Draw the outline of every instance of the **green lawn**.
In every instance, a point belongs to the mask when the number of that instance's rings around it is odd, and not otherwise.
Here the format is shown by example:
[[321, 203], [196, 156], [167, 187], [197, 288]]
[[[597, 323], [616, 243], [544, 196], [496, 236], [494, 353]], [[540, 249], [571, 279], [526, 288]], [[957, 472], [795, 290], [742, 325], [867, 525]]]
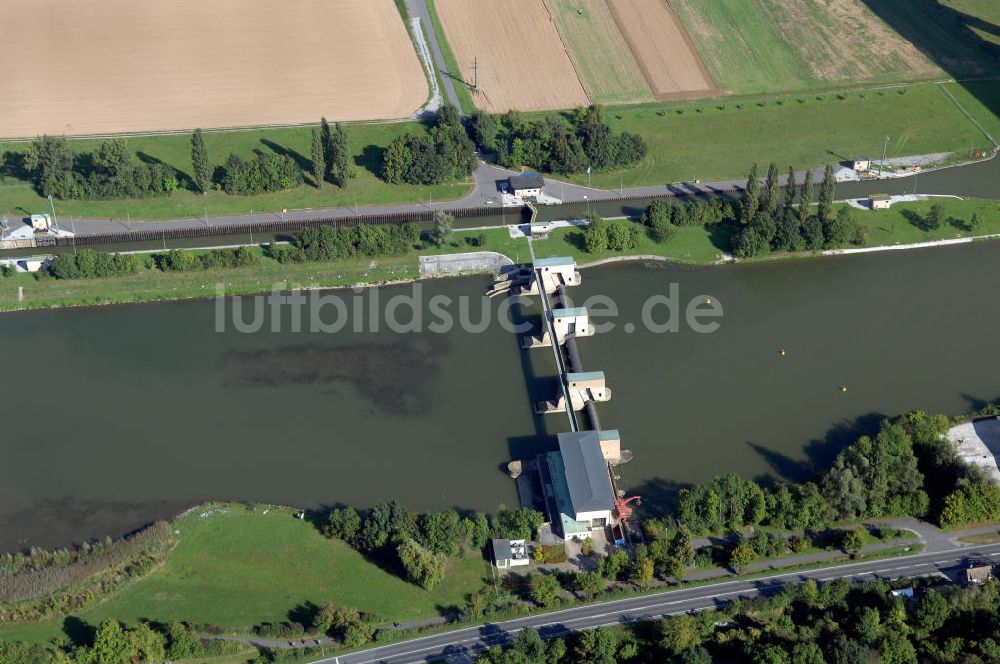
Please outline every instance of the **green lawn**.
[[[254, 196], [230, 196], [218, 191], [200, 195], [185, 188], [166, 197], [137, 200], [93, 201], [56, 201], [56, 212], [60, 218], [80, 217], [125, 219], [128, 213], [134, 219], [152, 219], [196, 217], [266, 211], [275, 212], [284, 209], [317, 208], [410, 202], [429, 199], [442, 200], [459, 198], [471, 191], [471, 182], [425, 187], [387, 184], [376, 177], [381, 165], [382, 151], [395, 137], [408, 132], [422, 131], [422, 125], [415, 122], [361, 123], [345, 125], [354, 158], [357, 175], [344, 190], [329, 183], [320, 190], [308, 183], [290, 191]], [[205, 141], [213, 165], [221, 165], [230, 153], [251, 156], [256, 151], [289, 153], [307, 173], [310, 169], [312, 127], [273, 128], [206, 132]], [[182, 187], [191, 179], [190, 134], [160, 135], [127, 138], [128, 146], [141, 158], [153, 158], [164, 162], [183, 172]], [[16, 217], [49, 210], [49, 203], [34, 191], [28, 182], [8, 176], [0, 180], [0, 214]], [[82, 152], [93, 150], [99, 142], [92, 139], [71, 140], [71, 147]], [[0, 143], [0, 153], [23, 151], [26, 143]], [[311, 184], [311, 175], [306, 175], [307, 182]]]
[[[307, 602], [322, 604], [327, 602], [375, 613], [386, 621], [409, 621], [433, 617], [465, 605], [466, 595], [481, 590], [483, 576], [488, 573], [485, 562], [477, 555], [450, 561], [445, 581], [428, 592], [373, 565], [346, 544], [322, 537], [311, 524], [298, 520], [288, 510], [272, 509], [265, 515], [261, 506], [250, 513], [241, 505], [227, 505], [225, 513], [202, 517], [203, 508], [174, 524], [180, 532], [180, 543], [163, 567], [129, 586], [112, 598], [77, 615], [92, 625], [111, 617], [131, 624], [141, 619], [163, 621], [182, 620], [231, 626], [246, 626], [262, 621], [289, 621], [289, 611]], [[60, 632], [62, 619], [37, 624], [0, 627], [0, 639], [44, 641]]]
[[[617, 189], [623, 177], [625, 186], [657, 185], [677, 181], [743, 179], [753, 163], [777, 162], [783, 171], [789, 164], [799, 170], [881, 151], [884, 136], [889, 135], [888, 157], [958, 151], [966, 157], [970, 146], [985, 147], [989, 145], [981, 132], [937, 85], [922, 85], [905, 88], [862, 92], [788, 95], [780, 98], [745, 98], [682, 103], [662, 103], [610, 107], [604, 115], [614, 130], [640, 133], [648, 142], [648, 155], [633, 169], [592, 174], [594, 187]], [[586, 174], [568, 178], [586, 185]]]

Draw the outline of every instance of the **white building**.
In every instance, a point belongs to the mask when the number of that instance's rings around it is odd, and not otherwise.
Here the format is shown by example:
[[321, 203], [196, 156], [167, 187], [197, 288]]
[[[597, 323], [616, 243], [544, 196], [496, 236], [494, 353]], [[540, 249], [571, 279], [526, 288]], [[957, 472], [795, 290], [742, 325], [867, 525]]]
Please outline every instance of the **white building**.
[[509, 185], [510, 193], [519, 198], [533, 197], [536, 198], [541, 195], [544, 184], [544, 179], [539, 173], [525, 173], [520, 175], [511, 176], [508, 181]]
[[520, 539], [516, 540], [500, 539], [491, 539], [491, 546], [494, 563], [498, 569], [505, 569], [520, 566], [526, 566], [530, 563], [527, 552], [526, 540]]
[[52, 225], [50, 215], [46, 213], [42, 214], [31, 214], [30, 219], [32, 229], [36, 231], [49, 231]]

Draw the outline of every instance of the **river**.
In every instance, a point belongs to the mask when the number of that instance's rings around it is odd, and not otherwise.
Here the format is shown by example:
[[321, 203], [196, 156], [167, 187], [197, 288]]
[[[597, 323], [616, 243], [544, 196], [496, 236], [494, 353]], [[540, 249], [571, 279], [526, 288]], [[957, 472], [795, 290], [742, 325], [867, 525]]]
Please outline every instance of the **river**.
[[[226, 332], [216, 332], [217, 304], [204, 301], [8, 314], [0, 318], [4, 387], [0, 402], [0, 551], [27, 545], [52, 546], [125, 531], [205, 499], [255, 500], [312, 507], [342, 503], [363, 506], [382, 498], [397, 498], [413, 509], [461, 508], [487, 510], [516, 503], [514, 485], [500, 470], [508, 460], [554, 445], [553, 435], [568, 425], [562, 416], [533, 417], [530, 403], [554, 390], [552, 353], [544, 349], [522, 352], [515, 335], [495, 323], [484, 330], [395, 334], [384, 325], [372, 331], [368, 312], [381, 319], [391, 296], [414, 294], [413, 284], [370, 291], [334, 293], [352, 307], [363, 307], [367, 330], [332, 333], [290, 331], [290, 307], [284, 308], [280, 331], [237, 332], [227, 317]], [[829, 461], [847, 440], [876, 426], [879, 418], [915, 408], [958, 414], [1000, 395], [1000, 360], [993, 349], [1000, 320], [995, 294], [1000, 272], [1000, 243], [978, 243], [956, 247], [743, 265], [700, 267], [630, 264], [588, 269], [573, 298], [579, 303], [596, 294], [609, 296], [620, 310], [613, 330], [579, 342], [585, 368], [605, 370], [614, 399], [598, 407], [605, 427], [618, 428], [636, 460], [621, 468], [622, 483], [655, 510], [680, 486], [731, 471], [758, 478], [802, 478]], [[668, 294], [676, 282], [681, 303], [711, 298], [724, 308], [718, 332], [700, 334], [683, 325], [677, 333], [652, 333], [641, 324], [641, 309], [650, 296]], [[489, 281], [480, 277], [420, 283], [424, 305], [434, 296], [471, 297], [472, 321], [482, 307], [495, 316], [502, 302], [480, 300]], [[653, 317], [662, 321], [667, 308], [659, 306]]]

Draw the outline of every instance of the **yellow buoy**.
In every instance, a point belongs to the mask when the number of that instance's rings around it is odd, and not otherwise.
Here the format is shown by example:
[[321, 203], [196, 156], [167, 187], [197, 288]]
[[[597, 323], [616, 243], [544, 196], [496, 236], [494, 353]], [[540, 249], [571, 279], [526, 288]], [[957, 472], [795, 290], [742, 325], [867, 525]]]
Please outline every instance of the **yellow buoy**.
[[711, 304], [712, 302], [711, 298], [706, 298], [705, 303], [706, 304]]
[[842, 393], [844, 393], [848, 392], [848, 387], [846, 386], [842, 386], [839, 388]]
[[786, 356], [786, 350], [782, 348], [782, 349], [779, 350], [779, 354], [782, 356]]

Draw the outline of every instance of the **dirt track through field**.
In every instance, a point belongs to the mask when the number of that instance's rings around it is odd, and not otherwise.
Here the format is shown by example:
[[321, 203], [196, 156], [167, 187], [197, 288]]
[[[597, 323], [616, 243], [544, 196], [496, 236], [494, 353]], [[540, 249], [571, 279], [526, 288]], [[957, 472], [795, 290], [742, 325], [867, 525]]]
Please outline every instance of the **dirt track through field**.
[[332, 120], [384, 119], [406, 117], [418, 109], [428, 96], [427, 80], [393, 0], [102, 0], [92, 3], [75, 0], [0, 0], [3, 23], [4, 60], [0, 66], [0, 137], [22, 137], [40, 134], [86, 134], [293, 123], [316, 121], [323, 115]]
[[717, 90], [710, 73], [702, 61], [693, 42], [676, 15], [665, 0], [608, 0], [608, 5], [622, 35], [629, 46], [656, 99], [672, 99], [707, 95]]
[[434, 0], [440, 19], [465, 81], [473, 82], [474, 62], [478, 58], [480, 93], [475, 96], [477, 107], [499, 113], [514, 109], [526, 111], [556, 109], [587, 105], [589, 101], [558, 32], [541, 0]]

